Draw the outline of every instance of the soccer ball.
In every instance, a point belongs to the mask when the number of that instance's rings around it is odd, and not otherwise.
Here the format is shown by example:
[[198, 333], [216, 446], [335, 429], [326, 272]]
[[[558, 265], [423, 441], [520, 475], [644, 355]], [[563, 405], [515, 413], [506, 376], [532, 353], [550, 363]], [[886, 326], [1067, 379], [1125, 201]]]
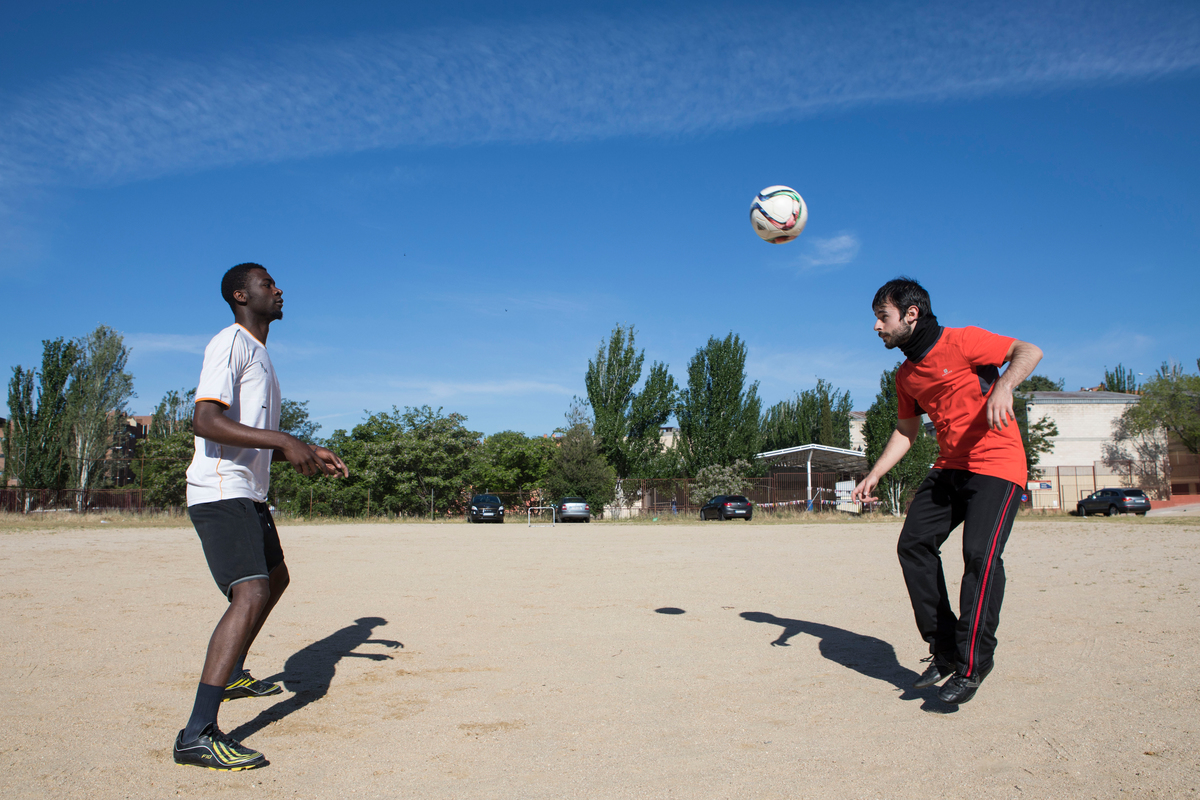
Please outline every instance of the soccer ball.
[[808, 214], [806, 205], [802, 197], [793, 189], [787, 186], [777, 185], [762, 190], [755, 198], [751, 207], [750, 218], [756, 234], [765, 241], [777, 244], [789, 242], [799, 236], [806, 224]]

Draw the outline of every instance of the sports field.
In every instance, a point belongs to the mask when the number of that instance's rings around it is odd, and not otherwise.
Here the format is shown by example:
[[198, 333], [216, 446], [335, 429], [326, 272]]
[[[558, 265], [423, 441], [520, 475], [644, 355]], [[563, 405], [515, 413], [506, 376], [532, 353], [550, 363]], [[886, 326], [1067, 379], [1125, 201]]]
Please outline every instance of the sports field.
[[280, 526], [293, 581], [246, 664], [260, 677], [284, 681], [284, 696], [224, 704], [220, 725], [271, 759], [264, 769], [228, 774], [174, 766], [169, 747], [190, 710], [204, 647], [223, 605], [190, 527], [28, 530], [0, 534], [3, 724], [0, 728], [0, 798], [213, 798], [1083, 798], [1200, 796], [1200, 523], [1195, 519], [1020, 519], [1007, 549], [1008, 584], [995, 670], [972, 702], [956, 709], [938, 702], [935, 689], [908, 689], [925, 651], [917, 638], [894, 549], [899, 523], [813, 524], [580, 525], [530, 529], [522, 525], [409, 524]]

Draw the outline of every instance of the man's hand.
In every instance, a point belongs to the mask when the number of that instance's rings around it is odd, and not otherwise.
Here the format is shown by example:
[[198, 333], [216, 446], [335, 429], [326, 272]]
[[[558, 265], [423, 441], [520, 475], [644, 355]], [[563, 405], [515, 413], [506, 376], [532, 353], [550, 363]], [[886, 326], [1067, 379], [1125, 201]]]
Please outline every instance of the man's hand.
[[337, 477], [339, 472], [341, 477], [348, 477], [348, 469], [344, 462], [334, 452], [322, 447], [314, 447], [313, 449], [316, 456], [327, 466], [328, 470], [327, 474]]
[[988, 423], [990, 429], [995, 430], [1008, 426], [1010, 417], [1015, 423], [1016, 419], [1013, 403], [1013, 394], [1011, 390], [997, 382], [989, 396], [986, 405], [986, 415]]
[[872, 494], [879, 483], [880, 477], [870, 472], [861, 482], [857, 484], [852, 492], [851, 501], [856, 503], [873, 502], [879, 500]]
[[1016, 419], [1013, 403], [1013, 392], [1032, 372], [1044, 354], [1036, 345], [1014, 339], [1004, 359], [1010, 365], [997, 381], [988, 398], [985, 411], [990, 430], [998, 430], [1008, 426], [1010, 417], [1015, 423]]
[[288, 438], [285, 445], [276, 449], [299, 472], [307, 476], [321, 475], [348, 476], [348, 470], [342, 460], [335, 454], [325, 448], [308, 444], [288, 434], [283, 434]]

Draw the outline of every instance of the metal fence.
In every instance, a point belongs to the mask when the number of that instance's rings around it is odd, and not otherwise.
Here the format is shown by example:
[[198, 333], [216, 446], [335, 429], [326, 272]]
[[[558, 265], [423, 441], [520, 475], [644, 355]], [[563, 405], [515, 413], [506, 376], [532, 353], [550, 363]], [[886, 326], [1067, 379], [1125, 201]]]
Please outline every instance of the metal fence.
[[[774, 513], [781, 510], [832, 510], [836, 505], [835, 484], [845, 477], [838, 473], [812, 473], [811, 477], [803, 472], [779, 472], [766, 477], [751, 479], [750, 486], [743, 494], [754, 504], [756, 513]], [[616, 501], [605, 507], [605, 516], [621, 518], [670, 514], [697, 514], [700, 507], [708, 498], [695, 502], [691, 496], [692, 482], [686, 478], [673, 479], [626, 479], [619, 482]]]
[[[184, 509], [147, 504], [143, 490], [136, 486], [85, 491], [8, 488], [0, 489], [0, 511], [12, 513], [72, 510], [85, 512], [118, 511], [137, 513], [160, 513]], [[831, 510], [836, 504], [834, 484], [845, 476], [835, 473], [811, 473], [811, 485], [807, 473], [782, 472], [767, 477], [752, 479], [750, 488], [745, 493], [755, 506], [756, 513], [774, 513], [781, 510]], [[671, 514], [695, 514], [706, 498], [698, 504], [691, 499], [691, 481], [686, 478], [673, 479], [624, 479], [618, 482], [616, 500], [601, 511], [606, 518], [625, 518]], [[558, 499], [549, 497], [539, 490], [513, 492], [487, 492], [499, 497], [506, 509], [506, 516], [525, 515], [528, 508], [548, 505]], [[379, 514], [379, 508], [372, 508], [369, 491], [362, 500], [339, 499], [337, 503], [321, 502], [326, 516], [355, 518]], [[435, 514], [440, 518], [462, 516], [465, 510], [465, 500], [448, 511], [440, 507]]]
[[25, 489], [17, 487], [0, 488], [0, 511], [14, 513], [61, 511], [80, 511], [85, 512], [100, 511], [161, 512], [169, 509], [145, 506], [142, 501], [142, 492], [138, 490], [65, 490]]

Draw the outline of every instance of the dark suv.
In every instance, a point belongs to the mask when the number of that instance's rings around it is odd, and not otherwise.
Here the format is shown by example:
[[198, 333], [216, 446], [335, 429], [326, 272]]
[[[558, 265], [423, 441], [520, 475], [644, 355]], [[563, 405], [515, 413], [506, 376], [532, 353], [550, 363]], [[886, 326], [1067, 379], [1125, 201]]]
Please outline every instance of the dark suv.
[[496, 495], [486, 494], [472, 496], [467, 515], [467, 521], [471, 523], [480, 522], [495, 522], [504, 523], [504, 508], [501, 501]]
[[752, 518], [753, 508], [751, 503], [746, 497], [738, 495], [718, 496], [713, 498], [700, 509], [700, 520], [714, 519], [729, 520], [727, 519], [741, 518], [748, 521]]
[[1077, 505], [1077, 516], [1085, 516], [1089, 514], [1102, 512], [1109, 516], [1124, 513], [1135, 513], [1139, 515], [1145, 515], [1151, 508], [1150, 502], [1141, 489], [1110, 488], [1097, 491], [1091, 495], [1080, 500]]

